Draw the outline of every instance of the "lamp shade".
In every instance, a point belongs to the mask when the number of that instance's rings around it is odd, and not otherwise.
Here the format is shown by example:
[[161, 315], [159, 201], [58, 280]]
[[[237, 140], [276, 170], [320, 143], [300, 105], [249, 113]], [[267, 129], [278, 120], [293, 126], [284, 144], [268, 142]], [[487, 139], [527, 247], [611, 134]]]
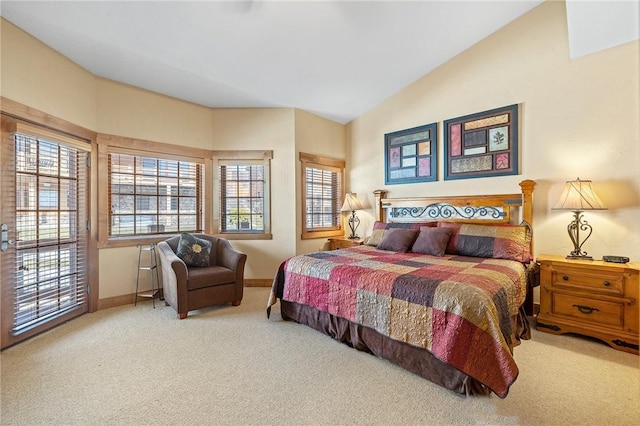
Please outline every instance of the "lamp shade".
[[356, 193], [347, 193], [344, 202], [342, 206], [341, 211], [352, 211], [364, 209], [361, 203], [358, 198]]
[[580, 180], [578, 177], [576, 180], [567, 182], [558, 202], [552, 210], [569, 210], [574, 211], [597, 210], [605, 210], [607, 209], [599, 198], [595, 193], [592, 188], [590, 180]]

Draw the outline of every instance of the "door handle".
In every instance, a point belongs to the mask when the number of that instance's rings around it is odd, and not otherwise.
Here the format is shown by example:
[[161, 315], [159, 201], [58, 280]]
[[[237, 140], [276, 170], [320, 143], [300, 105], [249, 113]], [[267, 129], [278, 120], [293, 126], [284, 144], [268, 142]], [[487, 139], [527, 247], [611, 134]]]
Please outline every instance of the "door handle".
[[8, 227], [6, 224], [2, 224], [1, 227], [1, 234], [0, 249], [1, 251], [5, 251], [7, 250], [9, 245], [13, 245], [14, 241], [8, 239], [8, 235], [9, 231]]

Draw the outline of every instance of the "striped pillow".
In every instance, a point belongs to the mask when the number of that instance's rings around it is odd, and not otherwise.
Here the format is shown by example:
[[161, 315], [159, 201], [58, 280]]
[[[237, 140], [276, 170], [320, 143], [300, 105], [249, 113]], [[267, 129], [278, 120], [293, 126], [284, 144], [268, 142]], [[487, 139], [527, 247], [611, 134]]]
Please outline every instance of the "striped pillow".
[[495, 225], [465, 224], [446, 222], [439, 222], [438, 227], [452, 228], [454, 232], [447, 245], [446, 253], [449, 254], [478, 257], [514, 260], [527, 263], [531, 260], [530, 246], [531, 240], [531, 232], [529, 227], [524, 225]]

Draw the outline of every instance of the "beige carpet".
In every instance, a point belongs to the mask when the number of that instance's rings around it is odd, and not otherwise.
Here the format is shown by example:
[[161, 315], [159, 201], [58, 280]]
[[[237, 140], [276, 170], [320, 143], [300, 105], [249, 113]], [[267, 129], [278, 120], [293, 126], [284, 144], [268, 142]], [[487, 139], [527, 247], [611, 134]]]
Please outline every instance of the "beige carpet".
[[307, 327], [280, 320], [278, 304], [270, 321], [266, 319], [265, 306], [268, 295], [267, 288], [247, 288], [242, 306], [205, 309], [179, 322], [173, 310], [160, 303], [154, 311], [150, 302], [109, 309], [86, 315], [1, 353], [1, 425], [123, 425], [308, 424], [433, 425], [456, 424], [483, 425], [585, 425], [640, 425], [640, 357], [618, 351], [588, 339], [533, 332], [533, 338], [514, 350], [521, 374], [506, 398], [463, 398], [385, 361], [342, 345]]

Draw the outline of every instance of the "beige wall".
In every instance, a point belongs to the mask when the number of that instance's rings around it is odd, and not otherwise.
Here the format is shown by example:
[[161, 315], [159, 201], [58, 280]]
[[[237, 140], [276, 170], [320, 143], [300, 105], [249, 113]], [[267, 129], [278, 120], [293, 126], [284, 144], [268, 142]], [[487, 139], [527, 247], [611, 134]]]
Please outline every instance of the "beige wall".
[[[585, 218], [594, 228], [593, 234], [583, 248], [596, 258], [608, 253], [624, 255], [640, 262], [640, 235], [638, 220], [640, 216], [639, 45], [637, 41], [572, 60], [569, 59], [565, 6], [563, 2], [546, 2], [400, 92], [349, 124], [350, 137], [348, 155], [351, 189], [372, 199], [371, 191], [384, 187], [384, 133], [439, 121], [439, 182], [386, 186], [390, 197], [405, 196], [515, 192], [519, 191], [518, 181], [533, 178], [537, 183], [534, 194], [534, 221], [536, 253], [568, 254], [573, 248], [565, 228], [571, 220], [571, 212], [549, 210], [555, 205], [566, 181], [577, 178], [593, 180], [595, 189], [610, 210], [585, 213]], [[521, 175], [514, 176], [443, 181], [443, 120], [516, 103], [520, 105]], [[370, 229], [374, 211], [363, 214]]]
[[101, 78], [96, 78], [96, 125], [93, 129], [97, 132], [146, 140], [207, 149], [211, 149], [211, 137], [213, 129], [211, 118], [211, 109], [180, 100]]
[[272, 279], [279, 265], [285, 258], [295, 254], [296, 241], [295, 226], [295, 215], [296, 207], [294, 203], [295, 179], [294, 144], [294, 126], [295, 114], [293, 109], [258, 109], [218, 109], [213, 111], [213, 150], [273, 150], [273, 158], [271, 162], [271, 208], [272, 240], [241, 240], [233, 241], [233, 245], [247, 254], [248, 258], [246, 269], [246, 278]]
[[326, 239], [301, 240], [300, 176], [299, 152], [303, 152], [343, 159], [345, 155], [345, 126], [304, 111], [288, 108], [274, 109], [216, 109], [212, 111], [213, 123], [213, 150], [260, 150], [269, 149], [273, 150], [273, 159], [271, 163], [271, 196], [272, 240], [249, 241], [243, 240], [233, 242], [235, 246], [247, 253], [249, 259], [259, 259], [255, 262], [248, 262], [247, 267], [249, 277], [260, 278], [272, 278], [282, 260], [294, 254], [319, 250], [324, 247]]
[[[299, 157], [300, 152], [338, 159], [345, 159], [346, 135], [345, 126], [340, 124], [301, 110], [296, 110], [295, 131], [296, 146], [295, 157], [295, 172], [297, 177], [301, 177], [302, 173]], [[300, 236], [302, 232], [303, 210], [301, 203], [302, 179], [296, 178], [295, 202], [300, 208], [296, 210], [296, 225], [295, 229], [297, 244], [296, 254], [305, 253], [327, 249], [327, 239], [312, 239], [302, 240]], [[290, 202], [294, 201], [293, 197]]]
[[89, 129], [96, 129], [96, 77], [4, 19], [0, 19], [0, 44], [1, 48], [0, 87], [2, 96]]

